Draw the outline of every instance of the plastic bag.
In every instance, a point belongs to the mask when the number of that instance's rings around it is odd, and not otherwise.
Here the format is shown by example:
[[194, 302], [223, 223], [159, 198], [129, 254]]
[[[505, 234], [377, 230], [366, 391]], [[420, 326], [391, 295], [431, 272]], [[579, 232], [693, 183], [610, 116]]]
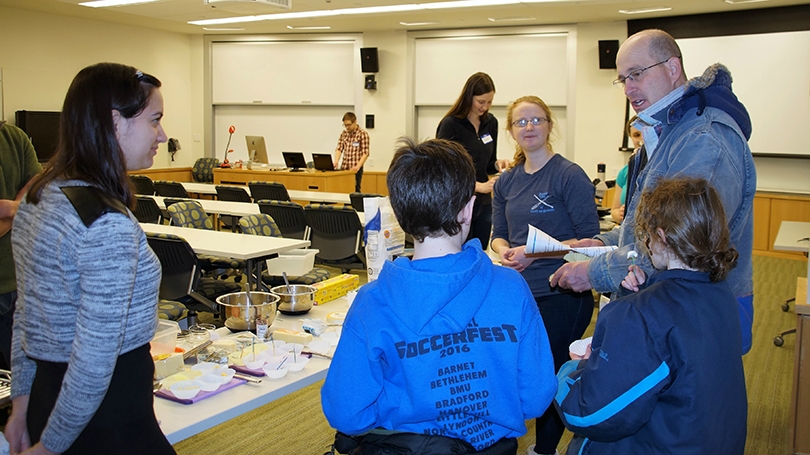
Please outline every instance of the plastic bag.
[[391, 260], [396, 255], [404, 253], [405, 235], [397, 221], [392, 209], [388, 198], [373, 197], [375, 198], [364, 198], [364, 212], [366, 216], [364, 231], [365, 249], [366, 253], [368, 281], [376, 280], [386, 260]]

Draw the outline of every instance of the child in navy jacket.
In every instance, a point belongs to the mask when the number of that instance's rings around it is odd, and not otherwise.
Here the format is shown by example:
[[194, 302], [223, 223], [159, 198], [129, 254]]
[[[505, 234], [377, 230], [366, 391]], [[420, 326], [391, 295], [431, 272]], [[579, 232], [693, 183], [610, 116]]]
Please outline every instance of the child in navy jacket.
[[567, 427], [576, 434], [567, 454], [727, 454], [743, 454], [746, 438], [747, 402], [741, 355], [741, 335], [736, 298], [724, 280], [728, 272], [735, 264], [737, 253], [730, 244], [725, 214], [717, 192], [705, 180], [690, 178], [662, 180], [654, 190], [643, 195], [637, 213], [636, 244], [645, 246], [655, 268], [660, 270], [647, 279], [639, 267], [631, 265], [622, 286], [638, 292], [612, 302], [603, 309], [598, 319], [592, 343], [583, 357], [571, 354], [574, 360], [567, 362], [558, 373], [559, 386], [555, 404]]

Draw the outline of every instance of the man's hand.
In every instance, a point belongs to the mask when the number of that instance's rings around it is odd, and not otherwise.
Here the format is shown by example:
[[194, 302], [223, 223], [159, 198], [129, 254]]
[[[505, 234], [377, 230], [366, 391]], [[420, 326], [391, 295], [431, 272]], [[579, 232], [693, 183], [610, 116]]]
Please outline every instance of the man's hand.
[[576, 292], [582, 292], [593, 289], [588, 277], [588, 261], [580, 261], [567, 263], [562, 266], [551, 276], [549, 280], [552, 287], [558, 286], [562, 288], [570, 289]]

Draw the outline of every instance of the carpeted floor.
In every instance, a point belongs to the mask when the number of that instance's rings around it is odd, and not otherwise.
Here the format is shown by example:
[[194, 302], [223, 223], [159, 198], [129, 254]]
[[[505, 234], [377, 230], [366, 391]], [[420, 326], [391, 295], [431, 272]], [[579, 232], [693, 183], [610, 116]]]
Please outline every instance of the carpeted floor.
[[[746, 455], [780, 454], [787, 453], [788, 443], [789, 402], [791, 394], [795, 335], [786, 335], [784, 347], [773, 346], [773, 338], [778, 332], [795, 326], [795, 314], [781, 311], [781, 303], [795, 294], [795, 277], [807, 275], [807, 261], [754, 256], [755, 305], [754, 346], [744, 358], [749, 402], [749, 419]], [[179, 455], [264, 454], [293, 455], [321, 455], [328, 449], [334, 434], [321, 412], [319, 391], [321, 382], [306, 388], [179, 443], [174, 446]], [[529, 421], [527, 435], [520, 439], [518, 454], [524, 454], [528, 446], [533, 443], [534, 421]], [[567, 431], [558, 449], [563, 454], [571, 436]]]

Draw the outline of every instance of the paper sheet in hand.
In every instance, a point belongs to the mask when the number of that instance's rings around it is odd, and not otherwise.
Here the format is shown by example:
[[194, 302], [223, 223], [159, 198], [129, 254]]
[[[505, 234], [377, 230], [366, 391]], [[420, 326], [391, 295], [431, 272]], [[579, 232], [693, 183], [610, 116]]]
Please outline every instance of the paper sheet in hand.
[[615, 249], [615, 246], [579, 247], [573, 248], [558, 241], [541, 230], [529, 224], [529, 231], [526, 243], [526, 254], [572, 251], [583, 254], [590, 257], [595, 257]]

